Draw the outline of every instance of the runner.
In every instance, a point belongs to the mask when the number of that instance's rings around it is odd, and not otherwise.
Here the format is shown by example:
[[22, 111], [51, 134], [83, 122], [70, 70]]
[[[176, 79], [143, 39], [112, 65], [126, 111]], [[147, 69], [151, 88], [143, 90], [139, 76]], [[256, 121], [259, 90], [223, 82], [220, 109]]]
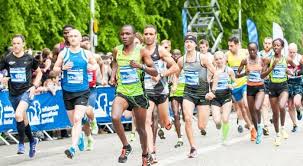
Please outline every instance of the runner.
[[[268, 127], [269, 123], [269, 113], [271, 109], [269, 101], [269, 97], [268, 93], [269, 93], [268, 87], [269, 83], [269, 78], [268, 76], [264, 78], [264, 87], [265, 95], [263, 103], [261, 110], [261, 114], [263, 121], [264, 126], [263, 129], [263, 135], [267, 136], [269, 135], [269, 131]], [[266, 37], [264, 40], [263, 44], [264, 50], [260, 51], [259, 55], [260, 55], [262, 59], [268, 58], [272, 58], [272, 57], [274, 54], [274, 52], [272, 48], [272, 38], [270, 37]]]
[[[18, 148], [17, 154], [24, 154], [25, 150], [24, 143], [25, 135], [28, 137], [30, 146], [29, 155], [30, 158], [34, 157], [36, 152], [36, 146], [38, 142], [38, 139], [33, 137], [27, 116], [26, 112], [29, 106], [30, 101], [33, 99], [36, 89], [39, 85], [42, 77], [42, 73], [39, 67], [39, 63], [30, 55], [24, 52], [25, 43], [25, 39], [23, 35], [18, 34], [13, 36], [12, 41], [12, 51], [0, 61], [0, 71], [6, 69], [10, 78], [8, 81], [9, 89], [9, 99], [15, 112], [15, 115], [19, 139]], [[32, 71], [36, 71], [36, 76], [35, 80], [32, 80]]]
[[[178, 140], [175, 146], [175, 148], [177, 148], [181, 146], [183, 146], [183, 141], [181, 133], [181, 125], [180, 118], [180, 114], [181, 112], [183, 116], [183, 110], [182, 106], [183, 98], [185, 83], [185, 78], [183, 70], [182, 70], [178, 77], [175, 73], [172, 78], [172, 83], [170, 95], [171, 107], [174, 114], [174, 124], [176, 129], [177, 137], [178, 135]], [[181, 51], [177, 49], [174, 49], [172, 53], [172, 58], [176, 61], [174, 62], [178, 62], [178, 59], [182, 57]]]
[[[134, 112], [130, 110], [132, 113], [132, 126], [131, 130], [132, 128], [131, 132], [129, 136], [129, 140], [131, 141], [135, 141], [136, 139], [135, 130], [136, 132], [136, 120], [134, 114]], [[138, 32], [136, 32], [135, 35], [134, 43], [137, 45], [142, 46], [142, 45], [144, 41], [142, 34]]]
[[[278, 38], [274, 40], [273, 41], [274, 56], [271, 58], [267, 58], [264, 60], [264, 64], [266, 69], [265, 76], [269, 74], [269, 81], [270, 79], [269, 88], [269, 92], [270, 102], [273, 113], [273, 121], [276, 133], [276, 137], [274, 141], [274, 145], [277, 146], [281, 145], [281, 141], [280, 136], [281, 134], [284, 139], [288, 139], [288, 135], [284, 128], [285, 120], [285, 111], [286, 103], [288, 99], [288, 93], [287, 74], [286, 76], [287, 69], [287, 65], [289, 61], [282, 55], [282, 50], [284, 46], [284, 42], [282, 39]], [[280, 133], [279, 126], [279, 119], [281, 123], [281, 131]]]
[[[243, 128], [241, 124], [241, 120], [239, 116], [239, 113], [243, 117], [251, 132], [251, 141], [255, 141], [257, 133], [249, 118], [249, 114], [248, 109], [246, 97], [246, 90], [247, 86], [246, 84], [247, 80], [246, 77], [244, 77], [236, 79], [236, 87], [233, 89], [232, 94], [233, 99], [235, 104], [235, 108], [238, 114], [238, 118], [239, 122], [238, 130], [241, 134], [243, 132]], [[239, 40], [235, 37], [231, 37], [228, 41], [228, 43], [229, 51], [226, 53], [227, 57], [228, 66], [232, 68], [237, 76], [238, 72], [239, 75], [238, 69], [241, 63], [241, 61], [247, 57], [247, 52], [243, 50], [240, 49]]]
[[185, 123], [185, 128], [186, 132], [191, 148], [188, 157], [191, 158], [197, 157], [197, 151], [195, 141], [194, 141], [192, 125], [193, 110], [197, 107], [198, 115], [198, 126], [200, 130], [205, 129], [209, 116], [209, 100], [215, 96], [210, 92], [207, 76], [207, 71], [214, 73], [214, 67], [206, 55], [202, 54], [196, 50], [197, 45], [197, 41], [196, 37], [191, 34], [185, 35], [185, 43], [186, 53], [183, 57], [185, 58], [179, 58], [178, 63], [179, 67], [184, 70], [185, 78], [185, 86], [183, 100], [183, 108]]
[[215, 95], [215, 99], [214, 97], [211, 102], [211, 106], [212, 116], [215, 123], [217, 129], [221, 129], [221, 125], [222, 127], [222, 138], [223, 144], [226, 144], [230, 126], [229, 122], [229, 118], [232, 106], [231, 93], [232, 87], [231, 83], [236, 81], [235, 75], [232, 69], [226, 65], [226, 59], [224, 53], [220, 51], [219, 51], [214, 54], [214, 60], [216, 67], [216, 72], [213, 79], [212, 91]]
[[95, 70], [98, 66], [93, 55], [90, 51], [85, 50], [80, 47], [81, 41], [82, 40], [81, 33], [77, 29], [73, 29], [69, 31], [68, 39], [70, 46], [59, 53], [58, 57], [53, 70], [58, 73], [63, 72], [63, 79], [61, 84], [63, 91], [63, 95], [64, 103], [68, 113], [69, 119], [72, 125], [72, 143], [71, 147], [64, 151], [67, 157], [71, 159], [75, 156], [76, 150], [76, 146], [78, 145], [79, 150], [83, 152], [85, 145], [84, 138], [84, 134], [81, 132], [82, 126], [81, 122], [87, 109], [87, 106], [89, 94], [89, 88], [88, 73], [87, 75], [88, 68]]
[[[156, 43], [157, 35], [157, 29], [153, 25], [149, 25], [144, 28], [144, 36], [145, 46], [144, 50], [150, 55], [159, 74], [155, 77], [148, 75], [150, 74], [145, 73], [144, 80], [144, 88], [149, 100], [149, 107], [147, 111], [146, 118], [146, 124], [145, 129], [146, 127], [148, 146], [148, 150], [151, 154], [152, 158], [152, 163], [157, 163], [156, 156], [156, 136], [157, 122], [153, 121], [158, 118], [153, 118], [153, 112], [156, 111], [159, 118], [160, 122], [161, 127], [165, 127], [168, 131], [172, 127], [172, 123], [171, 125], [168, 109], [169, 111], [168, 94], [169, 96], [168, 82], [167, 77], [172, 75], [179, 70], [177, 63], [173, 59], [168, 51], [164, 48]], [[152, 129], [152, 124], [154, 126]]]
[[[264, 66], [261, 57], [257, 56], [258, 51], [258, 47], [256, 43], [252, 42], [248, 44], [249, 57], [245, 59], [243, 59], [238, 70], [237, 77], [240, 78], [246, 76], [248, 76], [247, 87], [247, 98], [249, 109], [252, 119], [254, 126], [257, 130], [256, 144], [260, 144], [261, 142], [262, 131], [261, 122], [261, 109], [265, 94], [264, 91], [264, 82], [263, 78], [262, 67]], [[242, 70], [243, 70], [245, 66], [245, 71], [243, 74]]]
[[292, 132], [296, 132], [298, 127], [296, 120], [296, 110], [298, 110], [298, 114], [297, 116], [299, 121], [302, 117], [302, 115], [300, 115], [300, 110], [302, 106], [301, 102], [302, 98], [303, 89], [301, 84], [302, 80], [302, 76], [297, 74], [300, 72], [301, 68], [302, 61], [302, 57], [301, 55], [297, 53], [297, 45], [294, 43], [290, 43], [288, 47], [288, 52], [289, 50], [288, 56], [290, 60], [291, 60], [293, 64], [288, 64], [288, 71], [289, 69], [290, 73], [288, 76], [288, 83], [289, 91], [288, 89], [289, 94], [288, 103], [288, 111], [290, 116], [293, 123], [293, 127]]
[[112, 106], [112, 119], [114, 127], [123, 145], [122, 152], [119, 157], [118, 162], [122, 163], [126, 162], [130, 153], [132, 152], [132, 148], [128, 142], [126, 138], [123, 126], [120, 119], [122, 114], [125, 110], [133, 110], [136, 118], [136, 125], [140, 140], [142, 151], [142, 158], [143, 166], [150, 165], [149, 160], [149, 156], [147, 146], [147, 136], [145, 128], [146, 110], [149, 106], [148, 101], [144, 93], [142, 80], [140, 79], [142, 75], [142, 71], [146, 72], [153, 76], [157, 76], [157, 70], [153, 66], [153, 62], [151, 58], [147, 53], [145, 49], [141, 49], [141, 46], [135, 45], [134, 41], [135, 35], [135, 28], [131, 25], [124, 25], [121, 29], [120, 33], [120, 37], [124, 45], [119, 45], [114, 49], [113, 54], [114, 59], [112, 64], [113, 70], [110, 82], [112, 85], [116, 85], [116, 75], [118, 82], [116, 92], [117, 93]]
[[201, 53], [205, 54], [210, 58], [211, 62], [214, 62], [214, 57], [209, 51], [209, 42], [207, 40], [203, 39], [199, 41], [199, 48]]
[[[88, 108], [86, 112], [86, 115], [83, 120], [82, 120], [84, 124], [83, 129], [87, 137], [87, 149], [88, 151], [93, 150], [94, 140], [91, 134], [98, 134], [98, 125], [93, 111], [95, 106], [97, 94], [97, 91], [96, 86], [99, 85], [105, 85], [105, 83], [102, 79], [103, 63], [103, 62], [100, 56], [94, 53], [94, 57], [98, 65], [97, 69], [95, 70], [88, 69], [88, 79], [89, 83], [90, 93], [88, 100]], [[88, 35], [84, 35], [82, 38], [81, 45], [82, 48], [88, 50], [88, 52], [91, 48], [91, 46], [90, 39]]]

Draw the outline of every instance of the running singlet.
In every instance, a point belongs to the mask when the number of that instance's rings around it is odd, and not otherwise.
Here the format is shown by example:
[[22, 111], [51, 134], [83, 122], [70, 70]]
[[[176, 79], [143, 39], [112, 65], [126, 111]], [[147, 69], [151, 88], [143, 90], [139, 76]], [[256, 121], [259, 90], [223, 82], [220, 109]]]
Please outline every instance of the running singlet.
[[252, 63], [249, 59], [248, 57], [247, 62], [247, 68], [249, 72], [248, 76], [248, 80], [247, 84], [250, 86], [259, 86], [264, 84], [264, 80], [261, 77], [262, 67], [261, 63], [261, 58], [257, 57], [256, 62], [257, 63]]
[[32, 76], [33, 70], [36, 70], [39, 66], [39, 64], [37, 60], [36, 60], [30, 55], [26, 53], [21, 57], [17, 58], [13, 53], [10, 53], [1, 59], [0, 64], [0, 70], [6, 69], [8, 71], [8, 75], [10, 78], [8, 83], [9, 85], [9, 91], [10, 95], [15, 96], [21, 95], [22, 94], [29, 89], [32, 85]]
[[185, 76], [185, 84], [184, 93], [188, 94], [192, 96], [201, 97], [205, 97], [205, 96], [209, 91], [209, 86], [207, 78], [207, 68], [201, 65], [200, 53], [196, 52], [196, 57], [194, 62], [186, 62], [186, 56], [184, 56], [184, 61], [183, 68]]
[[170, 95], [172, 97], [176, 96], [177, 97], [183, 97], [185, 84], [185, 76], [183, 70], [182, 70], [179, 76], [178, 81], [177, 87], [175, 92]]
[[[228, 66], [232, 68], [235, 73], [235, 76], [237, 72], [242, 60], [246, 58], [247, 56], [246, 52], [243, 50], [239, 50], [239, 55], [237, 56], [233, 55], [229, 50], [226, 54], [227, 56]], [[241, 87], [242, 86], [246, 84], [247, 80], [247, 78], [245, 77], [240, 77], [242, 78], [237, 78], [235, 82], [236, 87], [235, 88]], [[245, 72], [245, 70], [242, 70], [242, 72]]]
[[[146, 94], [150, 96], [155, 96], [162, 95], [160, 94], [167, 95], [169, 92], [167, 76], [162, 78], [157, 82], [154, 80], [152, 78], [149, 74], [145, 73], [144, 80], [144, 86]], [[166, 64], [160, 57], [159, 51], [158, 48], [160, 46], [156, 45], [156, 47], [154, 51], [151, 55], [151, 57], [154, 63], [155, 68], [156, 68], [158, 73], [162, 73], [167, 70]]]
[[[270, 72], [269, 77], [270, 75], [270, 81], [273, 83], [281, 83], [287, 81], [286, 70], [287, 69], [287, 65], [286, 58], [282, 56], [279, 62], [275, 65], [274, 69]], [[271, 67], [275, 59], [275, 58], [274, 56], [271, 60], [270, 64], [270, 68]]]
[[288, 75], [288, 79], [292, 81], [292, 82], [296, 82], [300, 83], [301, 81], [302, 75], [297, 75], [297, 74], [301, 69], [300, 61], [302, 57], [300, 54], [296, 54], [293, 60], [293, 63], [297, 66], [295, 67], [294, 67], [289, 64], [288, 65], [288, 70], [289, 70], [296, 75]]
[[118, 76], [117, 74], [118, 78], [117, 92], [127, 96], [138, 96], [143, 94], [142, 82], [141, 81], [142, 70], [130, 67], [130, 61], [133, 60], [137, 63], [141, 64], [141, 57], [140, 52], [141, 46], [135, 46], [134, 50], [128, 55], [124, 55], [123, 52], [123, 45], [119, 45], [118, 47], [117, 45], [117, 54], [116, 58], [118, 65], [118, 72], [117, 70]]
[[63, 70], [63, 77], [62, 86], [63, 90], [70, 92], [79, 92], [87, 90], [89, 87], [88, 75], [87, 68], [88, 60], [86, 55], [83, 49], [81, 49], [77, 52], [75, 53], [71, 52], [69, 48], [67, 48], [66, 51], [64, 58], [64, 64], [68, 63], [72, 63], [72, 68], [67, 70]]
[[87, 71], [89, 84], [90, 89], [91, 87], [95, 87], [96, 85], [96, 81], [97, 83], [96, 79], [97, 75], [96, 77], [96, 70], [89, 70]]
[[230, 82], [230, 78], [228, 72], [227, 68], [228, 70], [227, 66], [221, 74], [220, 72], [218, 83], [216, 90], [217, 91], [228, 90], [229, 88], [229, 86], [228, 86]]

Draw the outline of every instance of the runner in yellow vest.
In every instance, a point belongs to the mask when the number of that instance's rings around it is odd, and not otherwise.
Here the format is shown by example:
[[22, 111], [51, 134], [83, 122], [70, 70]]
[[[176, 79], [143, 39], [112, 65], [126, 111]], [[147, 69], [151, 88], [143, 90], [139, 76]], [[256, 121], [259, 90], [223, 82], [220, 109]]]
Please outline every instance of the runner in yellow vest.
[[[232, 90], [232, 94], [235, 105], [237, 112], [241, 112], [243, 117], [249, 128], [251, 132], [251, 141], [255, 141], [257, 134], [255, 129], [250, 119], [249, 120], [249, 115], [246, 97], [247, 80], [246, 76], [241, 78], [237, 78], [235, 83], [236, 85], [234, 89]], [[241, 50], [240, 47], [238, 38], [234, 37], [231, 37], [228, 41], [228, 43], [229, 51], [226, 53], [228, 66], [231, 67], [236, 75], [238, 75], [241, 73], [238, 73], [238, 69], [243, 59], [247, 58], [247, 51]], [[238, 130], [240, 133], [243, 132], [242, 126], [240, 125], [239, 124]]]

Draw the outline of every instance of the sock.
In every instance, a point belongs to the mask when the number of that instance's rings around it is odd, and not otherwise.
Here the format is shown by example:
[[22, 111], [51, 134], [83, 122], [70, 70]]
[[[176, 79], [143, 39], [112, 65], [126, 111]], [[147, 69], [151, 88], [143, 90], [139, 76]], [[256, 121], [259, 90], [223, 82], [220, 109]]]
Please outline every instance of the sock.
[[183, 142], [183, 139], [182, 138], [178, 138], [178, 141]]
[[124, 146], [123, 145], [123, 149], [129, 149], [131, 147], [129, 143], [128, 145]]
[[226, 140], [228, 135], [229, 129], [230, 128], [229, 123], [223, 123], [222, 132], [224, 141], [225, 140]]
[[276, 137], [280, 137], [279, 131], [277, 134], [276, 132]]
[[238, 121], [238, 125], [241, 126], [243, 126], [243, 119], [239, 119]]
[[30, 125], [28, 124], [29, 125], [25, 126], [25, 133], [28, 138], [30, 142], [34, 142], [34, 139], [32, 134]]
[[281, 126], [281, 130], [284, 130], [284, 126]]
[[17, 129], [19, 137], [19, 144], [24, 144], [25, 130], [25, 126], [24, 121], [20, 121], [22, 122], [17, 122]]

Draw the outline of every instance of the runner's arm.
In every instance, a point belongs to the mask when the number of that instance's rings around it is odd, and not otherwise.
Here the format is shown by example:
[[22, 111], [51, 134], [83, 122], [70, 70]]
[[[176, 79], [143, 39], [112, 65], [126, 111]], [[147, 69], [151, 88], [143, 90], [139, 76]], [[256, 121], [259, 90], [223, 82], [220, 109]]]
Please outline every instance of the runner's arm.
[[[211, 73], [215, 73], [215, 71], [216, 71], [214, 66], [210, 59], [207, 57], [206, 57], [202, 59], [202, 64], [206, 64], [205, 65], [205, 66]], [[201, 58], [201, 53], [200, 56]], [[204, 60], [204, 63], [203, 62]]]
[[112, 54], [113, 56], [113, 60], [111, 64], [112, 72], [111, 76], [110, 81], [111, 84], [115, 83], [116, 79], [117, 69], [118, 71], [118, 66], [116, 58], [117, 54], [117, 50], [115, 47]]
[[275, 65], [273, 65], [270, 67], [267, 66], [270, 64], [270, 59], [266, 58], [265, 58], [263, 62], [264, 62], [263, 65], [262, 73], [261, 74], [261, 78], [265, 78], [268, 74], [269, 76], [269, 73], [273, 70]]
[[247, 74], [247, 69], [246, 71], [246, 72], [245, 72], [241, 74], [242, 71], [245, 65], [248, 65], [246, 64], [247, 60], [245, 59], [244, 58], [241, 62], [241, 63], [236, 74], [237, 74], [236, 77], [236, 78], [240, 78], [246, 76]]
[[53, 71], [57, 73], [60, 73], [62, 71], [63, 61], [63, 54], [64, 56], [63, 52], [65, 51], [61, 51], [58, 56], [53, 68]]
[[87, 56], [88, 54], [88, 62], [90, 66], [91, 64], [91, 70], [97, 70], [98, 67], [98, 63], [97, 63], [95, 58], [92, 52], [87, 50], [85, 50]]
[[178, 72], [179, 70], [179, 68], [177, 64], [171, 56], [171, 55], [167, 50], [160, 46], [159, 48], [160, 56], [167, 64], [168, 70], [166, 70], [166, 71], [162, 73], [163, 77], [166, 77]]
[[150, 75], [155, 77], [156, 75], [157, 77], [158, 73], [156, 69], [155, 67], [154, 69], [154, 64], [152, 59], [151, 58], [146, 52], [144, 48], [142, 49], [141, 49], [140, 53], [142, 57], [144, 64], [142, 64], [140, 68], [144, 71]]
[[32, 69], [34, 69], [36, 73], [36, 76], [33, 82], [32, 83], [36, 88], [40, 86], [41, 80], [43, 74], [39, 66], [39, 62], [35, 59], [33, 59], [33, 62]]

